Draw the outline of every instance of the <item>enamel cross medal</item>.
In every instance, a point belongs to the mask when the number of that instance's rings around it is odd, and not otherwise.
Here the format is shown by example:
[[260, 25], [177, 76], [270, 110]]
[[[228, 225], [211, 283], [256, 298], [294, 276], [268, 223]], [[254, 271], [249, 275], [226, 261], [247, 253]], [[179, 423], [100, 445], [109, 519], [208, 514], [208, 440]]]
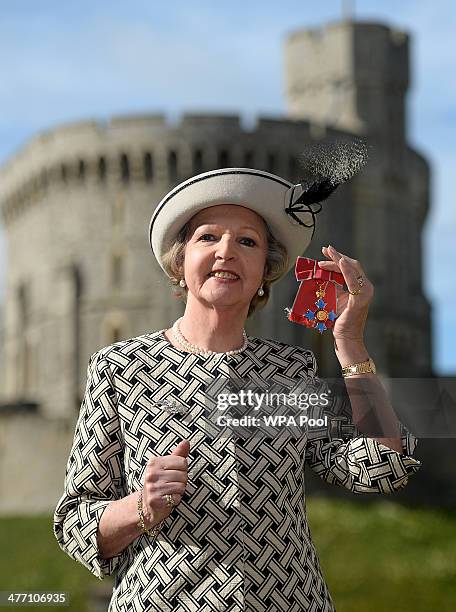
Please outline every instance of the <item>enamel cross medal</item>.
[[299, 289], [294, 301], [292, 308], [286, 308], [287, 317], [290, 321], [304, 325], [310, 328], [314, 328], [321, 333], [327, 329], [332, 328], [337, 317], [337, 293], [336, 283], [343, 287], [345, 277], [340, 273], [327, 271], [319, 268], [316, 260], [298, 256], [295, 267], [296, 280], [300, 281]]

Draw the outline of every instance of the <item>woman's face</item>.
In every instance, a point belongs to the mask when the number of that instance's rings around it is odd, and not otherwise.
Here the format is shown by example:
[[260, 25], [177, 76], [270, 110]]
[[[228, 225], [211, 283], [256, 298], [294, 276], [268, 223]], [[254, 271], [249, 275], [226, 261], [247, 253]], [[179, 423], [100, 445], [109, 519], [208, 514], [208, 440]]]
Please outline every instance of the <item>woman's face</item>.
[[[267, 240], [266, 227], [262, 218], [250, 209], [236, 205], [217, 205], [202, 210], [191, 219], [190, 230], [190, 238], [185, 247], [184, 276], [188, 289], [187, 300], [194, 298], [208, 306], [226, 307], [243, 306], [247, 308], [263, 281], [265, 271], [267, 251]], [[215, 270], [224, 270], [235, 274], [236, 278], [219, 278], [213, 275]]]

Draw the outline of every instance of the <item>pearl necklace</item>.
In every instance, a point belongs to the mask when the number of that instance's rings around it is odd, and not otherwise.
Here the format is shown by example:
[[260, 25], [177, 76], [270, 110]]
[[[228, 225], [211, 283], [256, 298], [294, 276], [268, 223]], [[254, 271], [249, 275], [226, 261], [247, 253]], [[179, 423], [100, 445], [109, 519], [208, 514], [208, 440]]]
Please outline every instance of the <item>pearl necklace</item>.
[[180, 323], [183, 317], [181, 317], [177, 320], [176, 320], [172, 327], [172, 331], [176, 341], [180, 344], [190, 352], [205, 355], [212, 355], [221, 354], [232, 355], [240, 353], [245, 350], [248, 344], [248, 339], [244, 328], [243, 332], [243, 336], [244, 340], [243, 344], [241, 348], [232, 350], [222, 353], [199, 347], [189, 342], [183, 335], [180, 329]]

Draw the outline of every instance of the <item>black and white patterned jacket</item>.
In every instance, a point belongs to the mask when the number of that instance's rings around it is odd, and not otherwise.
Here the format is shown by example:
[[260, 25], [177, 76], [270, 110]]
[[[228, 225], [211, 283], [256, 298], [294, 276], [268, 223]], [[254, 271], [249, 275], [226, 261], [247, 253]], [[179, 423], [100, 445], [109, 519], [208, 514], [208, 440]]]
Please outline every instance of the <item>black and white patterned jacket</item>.
[[[412, 457], [417, 439], [403, 427], [403, 455], [362, 434], [347, 419], [342, 429], [347, 435], [287, 435], [239, 437], [235, 435], [214, 436], [206, 418], [207, 381], [235, 376], [254, 381], [294, 385], [298, 379], [316, 378], [316, 361], [312, 351], [273, 340], [248, 337], [248, 347], [240, 354], [204, 356], [185, 352], [174, 347], [160, 331], [112, 344], [94, 353], [89, 360], [87, 385], [66, 469], [64, 492], [55, 509], [53, 528], [60, 547], [70, 556], [85, 566], [100, 579], [115, 573], [115, 582], [108, 612], [158, 610], [162, 612], [215, 611], [233, 612], [334, 611], [334, 606], [321, 570], [306, 517], [304, 461], [323, 479], [358, 493], [390, 493], [405, 487], [409, 476], [417, 471], [422, 463]], [[189, 480], [181, 503], [173, 509], [156, 541], [144, 533], [118, 555], [105, 561], [99, 557], [96, 536], [101, 515], [108, 504], [141, 489], [149, 457], [169, 454], [184, 437], [190, 440]], [[162, 400], [175, 400], [188, 410], [186, 414], [168, 410]]]

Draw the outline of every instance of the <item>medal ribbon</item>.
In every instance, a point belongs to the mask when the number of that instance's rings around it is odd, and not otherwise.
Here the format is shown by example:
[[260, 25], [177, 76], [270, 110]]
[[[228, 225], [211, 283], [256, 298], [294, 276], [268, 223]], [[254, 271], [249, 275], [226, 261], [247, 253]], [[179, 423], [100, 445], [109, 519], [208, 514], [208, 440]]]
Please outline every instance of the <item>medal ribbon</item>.
[[337, 303], [336, 283], [343, 287], [344, 283], [344, 277], [341, 273], [324, 270], [319, 267], [316, 260], [298, 256], [295, 266], [295, 275], [300, 284], [298, 291], [291, 309], [287, 308], [287, 318], [293, 322], [317, 329], [320, 333], [333, 327], [336, 319]]

